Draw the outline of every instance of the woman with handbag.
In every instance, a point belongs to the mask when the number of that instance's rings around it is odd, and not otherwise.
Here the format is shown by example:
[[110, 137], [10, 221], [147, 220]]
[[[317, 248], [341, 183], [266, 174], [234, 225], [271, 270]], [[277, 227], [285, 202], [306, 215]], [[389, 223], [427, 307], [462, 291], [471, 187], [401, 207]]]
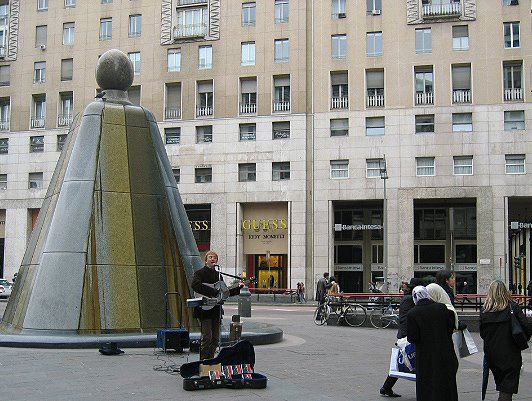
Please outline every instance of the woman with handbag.
[[480, 335], [484, 342], [484, 353], [488, 368], [493, 374], [496, 385], [496, 389], [499, 393], [498, 401], [512, 401], [512, 395], [518, 392], [520, 370], [522, 365], [521, 347], [517, 345], [512, 334], [512, 313], [520, 324], [527, 340], [531, 338], [532, 328], [518, 305], [512, 301], [511, 294], [504, 283], [498, 279], [490, 284], [485, 302], [480, 312]]

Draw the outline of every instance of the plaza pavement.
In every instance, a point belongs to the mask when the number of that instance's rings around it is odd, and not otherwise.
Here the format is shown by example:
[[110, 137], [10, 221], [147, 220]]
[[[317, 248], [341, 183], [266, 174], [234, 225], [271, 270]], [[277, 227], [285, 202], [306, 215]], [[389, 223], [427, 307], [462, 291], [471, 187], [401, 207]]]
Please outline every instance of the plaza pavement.
[[[253, 305], [252, 318], [244, 318], [244, 327], [247, 320], [259, 321], [281, 327], [284, 331], [284, 339], [281, 343], [255, 346], [256, 358], [255, 370], [269, 377], [267, 388], [258, 390], [240, 390], [220, 389], [189, 392], [182, 389], [182, 379], [176, 371], [184, 362], [197, 360], [198, 354], [163, 353], [160, 349], [124, 348], [125, 353], [118, 356], [102, 356], [97, 349], [68, 350], [0, 348], [0, 400], [18, 401], [35, 400], [73, 401], [92, 400], [212, 400], [220, 401], [257, 400], [323, 401], [358, 400], [364, 401], [385, 400], [377, 393], [387, 374], [391, 346], [394, 342], [396, 331], [391, 329], [357, 328], [338, 326], [316, 326], [312, 321], [312, 306], [284, 305]], [[461, 360], [457, 378], [460, 401], [479, 401], [482, 369], [482, 352], [479, 353]], [[532, 355], [529, 348], [523, 354], [525, 366], [521, 378], [520, 392], [513, 400], [532, 400]], [[398, 400], [415, 401], [415, 383], [400, 379], [393, 389], [403, 396]], [[486, 400], [493, 401], [498, 399], [491, 379]], [[226, 305], [226, 317], [238, 312], [236, 305]], [[477, 333], [472, 333], [480, 350], [483, 345]], [[5, 301], [0, 301], [0, 316], [5, 308]]]

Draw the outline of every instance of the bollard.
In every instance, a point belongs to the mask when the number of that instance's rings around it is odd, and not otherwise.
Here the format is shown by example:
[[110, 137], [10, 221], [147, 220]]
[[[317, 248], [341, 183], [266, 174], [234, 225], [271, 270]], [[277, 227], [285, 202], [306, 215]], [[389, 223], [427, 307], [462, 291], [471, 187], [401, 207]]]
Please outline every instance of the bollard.
[[230, 324], [230, 332], [229, 339], [231, 344], [235, 343], [240, 340], [242, 333], [242, 322], [240, 322], [240, 316], [238, 315], [233, 315], [232, 317], [232, 321]]
[[251, 294], [248, 287], [245, 285], [241, 288], [240, 293], [240, 295], [238, 301], [238, 314], [243, 317], [251, 317]]

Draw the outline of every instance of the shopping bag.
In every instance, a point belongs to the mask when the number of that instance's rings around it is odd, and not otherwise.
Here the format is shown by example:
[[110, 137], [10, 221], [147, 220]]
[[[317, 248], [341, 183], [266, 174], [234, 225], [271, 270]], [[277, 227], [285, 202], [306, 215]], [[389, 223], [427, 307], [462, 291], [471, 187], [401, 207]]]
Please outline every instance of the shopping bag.
[[399, 348], [398, 357], [397, 363], [399, 371], [407, 373], [415, 373], [415, 364], [416, 358], [415, 349], [415, 345], [407, 342], [404, 346]]
[[452, 339], [454, 347], [454, 348], [457, 358], [461, 357], [460, 356], [460, 349], [462, 346], [463, 339], [461, 330], [459, 330], [452, 333]]
[[461, 342], [459, 350], [459, 354], [460, 358], [466, 357], [478, 352], [478, 349], [468, 329], [461, 330]]
[[416, 380], [416, 374], [414, 373], [407, 373], [399, 371], [398, 366], [398, 362], [399, 349], [397, 348], [392, 348], [392, 350], [390, 360], [390, 366], [388, 375], [391, 377], [402, 378], [407, 380], [414, 381]]

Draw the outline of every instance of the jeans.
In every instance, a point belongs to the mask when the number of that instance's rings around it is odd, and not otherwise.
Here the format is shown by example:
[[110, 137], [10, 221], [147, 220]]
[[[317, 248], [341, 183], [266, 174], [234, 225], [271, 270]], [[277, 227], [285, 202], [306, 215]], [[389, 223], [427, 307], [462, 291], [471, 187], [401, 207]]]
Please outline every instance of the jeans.
[[217, 316], [213, 318], [209, 318], [201, 319], [201, 333], [200, 356], [200, 360], [213, 358], [216, 350], [219, 344], [220, 330], [220, 320]]

